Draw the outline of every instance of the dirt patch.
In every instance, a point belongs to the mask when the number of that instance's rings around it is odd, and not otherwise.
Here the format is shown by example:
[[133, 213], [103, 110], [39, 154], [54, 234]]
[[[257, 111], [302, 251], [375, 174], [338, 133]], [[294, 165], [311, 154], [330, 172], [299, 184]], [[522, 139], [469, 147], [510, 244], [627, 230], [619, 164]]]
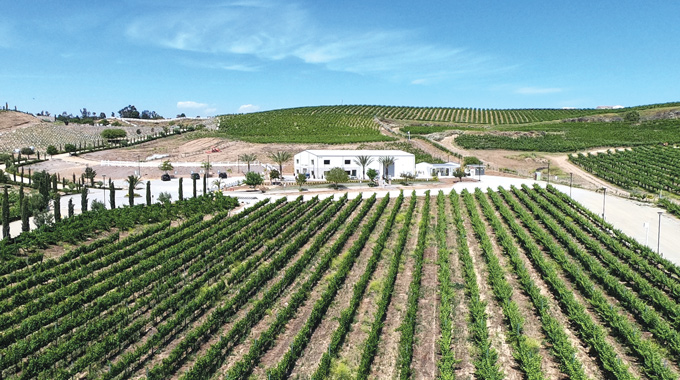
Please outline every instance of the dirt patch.
[[[426, 248], [424, 252], [423, 259], [421, 290], [421, 295], [418, 301], [418, 310], [412, 366], [415, 379], [435, 379], [437, 372], [437, 339], [440, 335], [440, 326], [438, 322], [439, 298], [437, 293], [438, 287], [437, 266], [437, 246], [434, 234], [434, 218], [431, 218], [431, 226], [428, 230]], [[430, 214], [422, 217], [431, 217], [436, 210], [436, 197], [432, 197]]]
[[408, 296], [408, 290], [412, 275], [414, 260], [413, 252], [417, 242], [417, 227], [421, 216], [420, 212], [422, 209], [422, 201], [418, 200], [411, 224], [413, 227], [411, 230], [401, 258], [402, 263], [395, 283], [392, 298], [386, 316], [377, 352], [371, 369], [371, 373], [370, 377], [375, 378], [389, 379], [396, 378], [398, 374], [396, 366], [398, 358], [398, 350], [400, 335], [399, 327], [403, 321], [403, 317], [406, 312], [406, 307]]
[[40, 119], [32, 115], [14, 111], [0, 111], [0, 133], [4, 133], [12, 131], [20, 128], [24, 128], [33, 125], [38, 124], [44, 122]]

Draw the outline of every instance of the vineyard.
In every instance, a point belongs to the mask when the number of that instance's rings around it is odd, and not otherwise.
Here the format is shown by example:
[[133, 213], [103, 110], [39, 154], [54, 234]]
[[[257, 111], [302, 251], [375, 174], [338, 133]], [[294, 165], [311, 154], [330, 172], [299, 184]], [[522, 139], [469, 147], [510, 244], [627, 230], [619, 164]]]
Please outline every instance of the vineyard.
[[226, 137], [257, 143], [275, 143], [279, 142], [302, 143], [327, 143], [331, 144], [380, 141], [388, 141], [392, 139], [381, 134], [379, 125], [374, 121], [372, 117], [347, 114], [314, 114], [298, 113], [291, 109], [239, 115], [229, 115], [220, 117], [219, 131]]
[[205, 216], [194, 214], [178, 225], [162, 222], [120, 239], [114, 235], [82, 245], [58, 259], [42, 260], [2, 269], [0, 296], [0, 369], [1, 378], [210, 379], [346, 378], [478, 378], [577, 379], [624, 378], [675, 379], [680, 372], [680, 269], [625, 236], [554, 188], [518, 188], [406, 197], [363, 196], [304, 200], [264, 200], [232, 216], [227, 209]]
[[625, 189], [634, 190], [639, 189], [654, 193], [661, 191], [669, 192], [680, 196], [680, 174], [677, 169], [680, 165], [680, 150], [676, 147], [652, 146], [645, 146], [626, 150], [617, 150], [584, 155], [580, 153], [576, 155], [570, 155], [569, 159], [574, 163], [580, 166], [585, 170], [609, 182]]
[[680, 121], [676, 120], [658, 120], [643, 122], [639, 125], [622, 122], [596, 123], [562, 123], [544, 124], [539, 127], [506, 127], [506, 131], [526, 132], [532, 135], [520, 134], [516, 136], [512, 135], [495, 133], [476, 133], [462, 134], [456, 138], [456, 144], [468, 149], [503, 149], [529, 151], [558, 152], [571, 152], [596, 147], [622, 147], [669, 143], [680, 143], [680, 134], [677, 133]]
[[501, 109], [461, 108], [386, 106], [358, 105], [340, 105], [338, 106], [325, 106], [303, 107], [261, 113], [261, 114], [276, 113], [281, 113], [289, 115], [350, 115], [376, 117], [385, 119], [438, 122], [495, 125], [512, 124], [520, 124], [559, 120], [563, 119], [607, 113], [611, 114], [612, 110], [578, 109]]

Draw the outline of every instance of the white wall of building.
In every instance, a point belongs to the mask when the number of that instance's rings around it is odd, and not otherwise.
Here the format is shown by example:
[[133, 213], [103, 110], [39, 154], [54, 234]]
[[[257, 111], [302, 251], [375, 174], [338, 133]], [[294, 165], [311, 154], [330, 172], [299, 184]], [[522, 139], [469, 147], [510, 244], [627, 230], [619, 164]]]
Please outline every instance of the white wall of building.
[[358, 156], [368, 156], [374, 159], [367, 167], [366, 165], [366, 171], [372, 168], [378, 171], [382, 177], [383, 173], [382, 165], [378, 162], [380, 158], [389, 156], [394, 158], [395, 164], [390, 166], [386, 174], [391, 178], [398, 178], [403, 173], [415, 173], [415, 155], [399, 150], [306, 150], [299, 153], [294, 156], [294, 164], [295, 174], [304, 173], [308, 173], [310, 179], [325, 179], [325, 173], [338, 166], [348, 172], [350, 176], [355, 176], [360, 180], [362, 176], [362, 166], [355, 162]]

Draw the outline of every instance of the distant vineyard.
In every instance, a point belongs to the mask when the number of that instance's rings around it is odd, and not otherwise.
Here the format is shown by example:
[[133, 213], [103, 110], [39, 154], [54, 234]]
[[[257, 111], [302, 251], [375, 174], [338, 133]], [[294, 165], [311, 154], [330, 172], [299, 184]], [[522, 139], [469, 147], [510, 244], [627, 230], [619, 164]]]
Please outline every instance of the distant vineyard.
[[[680, 364], [680, 269], [619, 232], [554, 188], [518, 188], [406, 197], [362, 197], [264, 200], [232, 216], [224, 207], [207, 218], [197, 214], [179, 225], [164, 221], [121, 239], [117, 233], [82, 245], [56, 260], [19, 260], [0, 267], [0, 374], [1, 378], [195, 379], [380, 378], [591, 379], [677, 378]], [[132, 219], [134, 211], [145, 217], [145, 207], [120, 209]], [[31, 236], [44, 245], [39, 232]]]
[[380, 127], [371, 117], [367, 116], [340, 114], [311, 114], [299, 113], [294, 110], [273, 111], [240, 115], [221, 116], [219, 130], [224, 136], [255, 143], [274, 143], [278, 142], [301, 143], [348, 143], [361, 142], [388, 141], [392, 139], [381, 134]]
[[421, 121], [497, 125], [506, 124], [521, 124], [564, 119], [612, 112], [612, 110], [578, 109], [501, 109], [460, 108], [418, 107], [357, 105], [339, 105], [333, 106], [302, 107], [276, 111], [299, 115], [355, 115], [377, 117], [388, 119]]
[[540, 129], [534, 129], [526, 127], [512, 128], [519, 132], [533, 132], [536, 136], [528, 136], [520, 134], [516, 136], [506, 134], [502, 135], [496, 133], [464, 134], [456, 138], [456, 144], [468, 149], [503, 149], [527, 151], [560, 152], [576, 151], [596, 147], [610, 147], [633, 146], [667, 143], [680, 143], [680, 134], [678, 130], [680, 126], [680, 120], [656, 120], [642, 123], [638, 125], [621, 122], [601, 123], [558, 123], [541, 125]]
[[639, 189], [654, 193], [660, 191], [666, 191], [680, 196], [680, 147], [646, 146], [633, 148], [632, 150], [617, 150], [585, 155], [579, 154], [575, 156], [570, 155], [570, 160], [587, 171], [609, 182], [626, 189]]

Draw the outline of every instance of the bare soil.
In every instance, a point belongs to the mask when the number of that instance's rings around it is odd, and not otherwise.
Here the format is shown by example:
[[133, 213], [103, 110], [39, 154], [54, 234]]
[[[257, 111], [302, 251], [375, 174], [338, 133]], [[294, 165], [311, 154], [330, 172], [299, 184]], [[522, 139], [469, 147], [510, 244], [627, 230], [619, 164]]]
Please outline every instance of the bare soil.
[[[297, 365], [289, 377], [294, 378], [309, 378], [317, 368], [323, 354], [327, 349], [333, 334], [339, 325], [338, 322], [341, 312], [348, 307], [352, 297], [354, 289], [354, 285], [366, 271], [366, 266], [372, 254], [373, 248], [377, 239], [377, 235], [383, 230], [386, 220], [382, 216], [377, 224], [372, 235], [366, 243], [361, 252], [342, 287], [338, 292], [335, 299], [325, 315], [323, 320], [310, 339], [308, 344], [305, 350], [299, 359]], [[388, 214], [392, 207], [387, 207], [383, 212], [383, 216]], [[367, 214], [366, 219], [372, 216]]]
[[[375, 308], [381, 295], [382, 286], [388, 271], [390, 262], [396, 242], [396, 238], [394, 238], [403, 225], [403, 222], [395, 221], [392, 228], [391, 237], [387, 242], [381, 258], [372, 277], [365, 295], [358, 308], [356, 313], [355, 320], [338, 355], [338, 361], [345, 363], [350, 370], [354, 371], [359, 367], [363, 346], [370, 331], [374, 318]], [[404, 212], [407, 202], [402, 203], [400, 212]]]
[[[639, 378], [641, 378], [642, 370], [639, 366], [639, 362], [637, 359], [628, 348], [618, 342], [613, 336], [615, 336], [607, 324], [597, 313], [597, 311], [592, 308], [589, 303], [578, 290], [575, 284], [574, 284], [568, 279], [563, 271], [559, 268], [558, 272], [558, 276], [572, 292], [579, 303], [585, 306], [585, 311], [595, 323], [602, 327], [608, 336], [605, 338], [608, 344], [612, 346], [618, 357], [629, 366], [630, 373]], [[558, 268], [560, 267], [555, 263], [549, 253], [545, 252], [543, 247], [539, 244], [547, 260]]]
[[415, 342], [412, 363], [413, 374], [415, 379], [431, 379], [436, 378], [437, 370], [437, 339], [441, 335], [438, 315], [440, 300], [437, 293], [438, 285], [437, 245], [435, 240], [434, 229], [435, 218], [431, 216], [436, 213], [436, 197], [432, 197], [430, 215], [422, 216], [431, 218], [427, 236], [426, 248], [424, 252], [423, 261], [421, 287], [421, 293], [418, 303], [418, 311], [416, 321]]
[[476, 236], [473, 231], [469, 216], [466, 210], [461, 210], [467, 234], [467, 238], [469, 245], [469, 250], [475, 270], [477, 278], [477, 283], [479, 287], [481, 301], [486, 303], [487, 323], [487, 327], [492, 346], [495, 347], [498, 353], [498, 362], [503, 371], [507, 379], [517, 380], [522, 379], [522, 375], [519, 370], [519, 366], [512, 354], [513, 350], [506, 338], [505, 333], [506, 329], [502, 310], [496, 299], [490, 286], [487, 281], [488, 273], [486, 263], [484, 259]]
[[408, 290], [412, 275], [414, 260], [413, 254], [417, 241], [417, 226], [422, 215], [419, 213], [422, 209], [422, 200], [418, 200], [411, 223], [412, 228], [402, 254], [403, 270], [401, 267], [397, 276], [391, 300], [383, 327], [377, 352], [371, 370], [370, 378], [391, 379], [398, 377], [396, 365], [398, 358], [398, 349], [400, 338], [400, 332], [397, 330], [402, 323], [408, 297]]
[[20, 128], [24, 128], [29, 126], [39, 124], [43, 122], [41, 119], [32, 115], [14, 111], [0, 111], [0, 135], [4, 133], [13, 131]]

